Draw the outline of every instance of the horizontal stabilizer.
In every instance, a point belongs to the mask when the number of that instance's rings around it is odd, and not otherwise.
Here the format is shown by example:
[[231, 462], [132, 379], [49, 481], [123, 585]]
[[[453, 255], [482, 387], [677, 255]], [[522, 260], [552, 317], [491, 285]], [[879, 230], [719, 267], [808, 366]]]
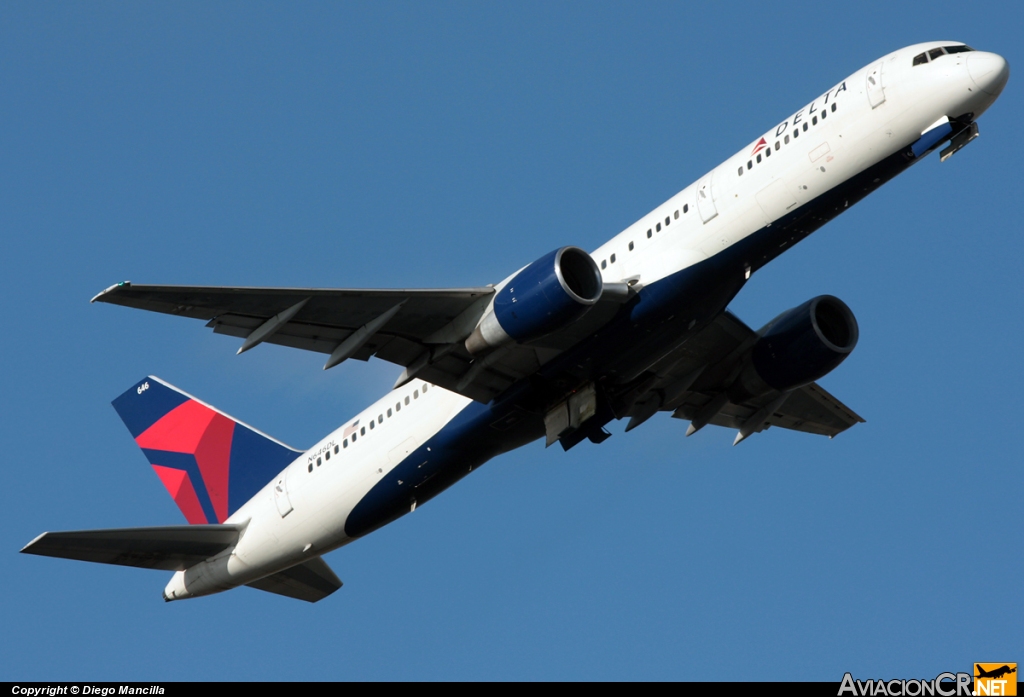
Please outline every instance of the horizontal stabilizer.
[[340, 588], [342, 583], [322, 558], [317, 557], [301, 564], [246, 585], [261, 590], [313, 603], [325, 598]]
[[242, 525], [189, 525], [43, 533], [23, 548], [22, 553], [110, 564], [175, 571], [182, 570], [207, 559], [234, 545], [238, 540]]

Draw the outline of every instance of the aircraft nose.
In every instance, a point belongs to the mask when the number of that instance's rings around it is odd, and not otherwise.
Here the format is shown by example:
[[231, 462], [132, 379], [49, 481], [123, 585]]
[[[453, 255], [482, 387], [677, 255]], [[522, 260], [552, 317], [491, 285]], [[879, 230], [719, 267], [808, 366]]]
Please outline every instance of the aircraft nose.
[[1009, 67], [1007, 61], [998, 54], [981, 51], [968, 53], [967, 65], [970, 76], [979, 89], [994, 97], [999, 95], [1007, 83], [1009, 75]]

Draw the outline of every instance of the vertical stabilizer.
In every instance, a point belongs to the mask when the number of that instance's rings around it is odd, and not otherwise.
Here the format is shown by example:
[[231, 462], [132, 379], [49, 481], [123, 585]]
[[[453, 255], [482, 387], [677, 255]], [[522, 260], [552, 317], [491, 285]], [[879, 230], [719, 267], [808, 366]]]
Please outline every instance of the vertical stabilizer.
[[150, 376], [135, 385], [112, 402], [113, 406], [190, 524], [222, 523], [301, 453], [181, 391], [156, 377]]

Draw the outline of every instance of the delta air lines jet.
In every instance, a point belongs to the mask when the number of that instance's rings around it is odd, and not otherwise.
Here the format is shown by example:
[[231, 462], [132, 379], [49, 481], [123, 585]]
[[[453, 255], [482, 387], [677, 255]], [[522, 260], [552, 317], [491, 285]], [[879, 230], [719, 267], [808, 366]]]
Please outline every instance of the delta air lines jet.
[[478, 288], [374, 290], [154, 286], [119, 282], [93, 300], [204, 320], [213, 332], [243, 338], [239, 353], [266, 342], [327, 354], [325, 370], [346, 360], [378, 357], [403, 368], [392, 391], [307, 450], [293, 449], [154, 377], [144, 378], [114, 401], [114, 407], [188, 521], [184, 526], [44, 533], [21, 550], [27, 553], [174, 571], [163, 593], [167, 601], [206, 595], [243, 585], [315, 602], [342, 586], [322, 556], [413, 511], [493, 457], [541, 438], [568, 449], [585, 440], [601, 444], [613, 419], [628, 419], [627, 432], [661, 411], [689, 422], [687, 436], [710, 424], [737, 429], [736, 443], [773, 426], [832, 437], [863, 420], [815, 382], [848, 357], [858, 342], [858, 325], [848, 305], [831, 295], [812, 298], [754, 331], [725, 309], [752, 273], [936, 149], [944, 161], [978, 137], [977, 118], [995, 102], [1008, 80], [1008, 63], [999, 56], [946, 40], [897, 49], [835, 84], [590, 254], [574, 246], [559, 247], [492, 286]]

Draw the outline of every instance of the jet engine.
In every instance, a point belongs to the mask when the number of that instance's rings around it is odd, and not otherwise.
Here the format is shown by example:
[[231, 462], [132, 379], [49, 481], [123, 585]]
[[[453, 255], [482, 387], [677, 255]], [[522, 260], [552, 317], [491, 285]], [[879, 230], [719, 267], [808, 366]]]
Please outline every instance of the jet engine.
[[596, 263], [586, 251], [576, 247], [569, 246], [554, 250], [522, 269], [497, 292], [491, 305], [464, 344], [471, 354], [512, 342], [527, 342], [549, 334], [578, 319], [600, 299], [603, 291], [603, 280]]
[[855, 348], [859, 335], [858, 325], [852, 312], [844, 302], [834, 296], [825, 295], [814, 298], [779, 315], [758, 332], [760, 336], [751, 349], [748, 360], [730, 390], [730, 398], [735, 402], [774, 391], [784, 392], [803, 386], [821, 378], [839, 365]]

